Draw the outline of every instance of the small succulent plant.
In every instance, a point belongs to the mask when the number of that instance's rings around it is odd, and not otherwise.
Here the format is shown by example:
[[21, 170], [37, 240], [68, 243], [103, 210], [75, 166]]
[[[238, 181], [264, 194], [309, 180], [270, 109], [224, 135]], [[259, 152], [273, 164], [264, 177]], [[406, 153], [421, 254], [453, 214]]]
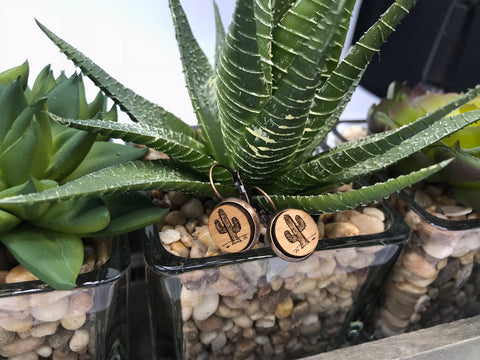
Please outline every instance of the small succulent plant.
[[[355, 0], [239, 0], [226, 34], [215, 5], [217, 43], [214, 64], [210, 64], [193, 35], [179, 0], [169, 0], [187, 86], [200, 129], [196, 130], [163, 108], [148, 101], [122, 85], [79, 51], [39, 23], [40, 28], [83, 72], [129, 115], [133, 122], [119, 123], [54, 116], [57, 121], [68, 126], [145, 145], [168, 154], [171, 159], [148, 162], [135, 161], [101, 170], [76, 182], [37, 194], [0, 199], [1, 206], [30, 202], [40, 204], [45, 201], [75, 198], [79, 187], [85, 193], [96, 194], [126, 190], [155, 189], [174, 190], [205, 195], [214, 195], [208, 178], [210, 167], [220, 163], [239, 172], [246, 186], [259, 186], [268, 193], [278, 209], [297, 208], [313, 213], [335, 212], [375, 201], [429, 176], [444, 166], [444, 162], [380, 183], [343, 193], [327, 193], [340, 185], [354, 181], [396, 162], [480, 119], [480, 111], [473, 111], [446, 118], [445, 116], [480, 93], [480, 88], [474, 89], [413, 123], [396, 130], [370, 136], [317, 154], [316, 149], [338, 120], [374, 54], [415, 4], [415, 0], [397, 0], [348, 52], [342, 60], [341, 53], [346, 37]], [[224, 196], [235, 193], [229, 172], [219, 168], [214, 175], [216, 189]], [[268, 208], [268, 201], [260, 194], [256, 199]], [[95, 180], [100, 176], [106, 180], [101, 183]]]
[[[100, 92], [90, 104], [86, 100], [82, 76], [77, 73], [68, 78], [63, 73], [55, 79], [50, 66], [46, 66], [37, 77], [31, 89], [28, 86], [29, 67], [26, 63], [0, 73], [0, 198], [4, 199], [24, 194], [38, 193], [47, 189], [56, 189], [72, 180], [99, 169], [131, 160], [141, 159], [146, 154], [144, 150], [104, 141], [96, 135], [88, 132], [69, 128], [52, 121], [49, 114], [70, 118], [85, 119], [95, 118], [101, 121], [116, 121], [117, 114], [115, 105], [107, 112], [107, 98]], [[82, 264], [84, 252], [82, 237], [107, 236], [126, 232], [152, 223], [162, 215], [163, 211], [152, 206], [150, 202], [136, 194], [129, 195], [82, 197], [80, 190], [77, 199], [59, 202], [4, 204], [0, 205], [0, 240], [24, 267], [44, 282], [58, 289], [73, 288]], [[126, 207], [127, 202], [131, 208]]]
[[[392, 169], [400, 173], [415, 170], [424, 166], [428, 166], [450, 158], [454, 160], [449, 165], [437, 173], [428, 178], [429, 181], [446, 183], [453, 187], [454, 195], [459, 201], [480, 211], [480, 124], [472, 124], [431, 145], [394, 166]], [[454, 93], [436, 93], [428, 92], [420, 85], [410, 89], [405, 83], [394, 83], [390, 85], [386, 98], [381, 100], [378, 104], [371, 107], [368, 117], [369, 127], [374, 131], [382, 131], [388, 129], [394, 129], [411, 123], [416, 120], [454, 100], [459, 98], [462, 94]], [[447, 116], [453, 116], [472, 111], [480, 111], [480, 96], [478, 96], [452, 112]]]

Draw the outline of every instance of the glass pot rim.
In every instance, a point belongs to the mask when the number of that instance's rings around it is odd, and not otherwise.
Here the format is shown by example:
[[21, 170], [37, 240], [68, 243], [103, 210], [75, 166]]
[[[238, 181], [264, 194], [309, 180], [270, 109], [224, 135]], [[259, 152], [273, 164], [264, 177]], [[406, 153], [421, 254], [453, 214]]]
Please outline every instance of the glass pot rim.
[[[144, 255], [146, 265], [155, 271], [167, 275], [177, 275], [190, 271], [210, 268], [262, 259], [277, 258], [278, 256], [274, 253], [270, 247], [249, 250], [241, 253], [231, 253], [201, 258], [186, 258], [177, 256], [169, 252], [165, 249], [160, 240], [156, 226], [153, 225], [145, 228], [144, 239]], [[410, 229], [401, 216], [386, 204], [382, 202], [376, 206], [382, 210], [386, 217], [387, 227], [384, 231], [376, 234], [360, 235], [349, 237], [342, 237], [330, 239], [321, 239], [314, 252], [355, 247], [365, 247], [377, 245], [387, 246], [392, 244], [399, 245], [407, 241], [410, 235]]]

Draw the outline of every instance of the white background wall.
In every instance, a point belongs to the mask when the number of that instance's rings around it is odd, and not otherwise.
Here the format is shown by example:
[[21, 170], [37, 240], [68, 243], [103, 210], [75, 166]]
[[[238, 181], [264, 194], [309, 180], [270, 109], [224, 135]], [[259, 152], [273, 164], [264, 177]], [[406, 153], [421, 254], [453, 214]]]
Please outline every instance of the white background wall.
[[[20, 64], [27, 58], [30, 64], [30, 82], [46, 64], [51, 64], [56, 75], [63, 69], [69, 76], [76, 69], [57, 49], [35, 24], [35, 17], [55, 33], [84, 53], [120, 82], [151, 101], [156, 103], [171, 111], [190, 124], [197, 123], [186, 91], [167, 0], [0, 0], [0, 71]], [[212, 0], [181, 0], [197, 39], [209, 58], [213, 59], [215, 32]], [[348, 119], [364, 117], [370, 104], [377, 99], [361, 88], [355, 93], [342, 118]], [[234, 8], [234, 0], [217, 0], [225, 28], [228, 28]], [[93, 97], [96, 90], [91, 84], [87, 84], [89, 97]]]

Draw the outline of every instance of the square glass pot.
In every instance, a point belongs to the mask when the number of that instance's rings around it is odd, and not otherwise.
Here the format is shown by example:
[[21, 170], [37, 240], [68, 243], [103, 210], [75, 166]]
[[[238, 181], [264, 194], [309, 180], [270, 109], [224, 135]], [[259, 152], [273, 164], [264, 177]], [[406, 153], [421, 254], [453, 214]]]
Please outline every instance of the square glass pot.
[[124, 359], [128, 358], [127, 327], [127, 302], [129, 279], [130, 252], [126, 235], [110, 238], [110, 257], [106, 263], [94, 270], [77, 276], [77, 288], [66, 291], [55, 290], [40, 281], [33, 281], [0, 285], [0, 359], [16, 358], [28, 359], [37, 358], [94, 359], [98, 360], [111, 359]]
[[453, 321], [480, 314], [480, 219], [460, 220], [449, 220], [433, 215], [425, 210], [406, 193], [402, 191], [399, 195], [400, 204], [410, 209], [405, 216], [412, 228], [412, 234], [391, 273], [373, 316], [373, 325], [376, 338], [384, 337]]
[[301, 262], [287, 262], [276, 256], [269, 247], [237, 253], [201, 258], [184, 258], [169, 253], [163, 246], [154, 227], [147, 228], [145, 235], [145, 260], [154, 357], [158, 359], [227, 359], [238, 358], [275, 359], [296, 358], [326, 351], [345, 345], [355, 340], [366, 316], [376, 300], [382, 285], [409, 234], [408, 225], [387, 206], [379, 205], [387, 220], [386, 230], [377, 234], [321, 240], [312, 256]]

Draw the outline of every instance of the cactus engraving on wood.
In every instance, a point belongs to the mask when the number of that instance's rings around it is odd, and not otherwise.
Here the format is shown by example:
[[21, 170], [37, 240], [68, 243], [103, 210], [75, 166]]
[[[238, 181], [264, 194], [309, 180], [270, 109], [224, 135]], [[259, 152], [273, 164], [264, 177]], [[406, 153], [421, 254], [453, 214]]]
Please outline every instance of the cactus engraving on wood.
[[231, 221], [223, 209], [219, 209], [218, 212], [221, 222], [217, 218], [215, 221], [215, 226], [218, 232], [222, 234], [228, 233], [233, 245], [242, 241], [237, 235], [241, 229], [241, 225], [239, 221], [236, 217], [231, 217]]
[[294, 243], [299, 242], [302, 249], [306, 246], [309, 242], [303, 234], [303, 230], [305, 230], [306, 226], [304, 220], [298, 215], [295, 216], [295, 222], [290, 215], [284, 213], [284, 219], [291, 231], [287, 230], [284, 232], [285, 236], [290, 243]]

